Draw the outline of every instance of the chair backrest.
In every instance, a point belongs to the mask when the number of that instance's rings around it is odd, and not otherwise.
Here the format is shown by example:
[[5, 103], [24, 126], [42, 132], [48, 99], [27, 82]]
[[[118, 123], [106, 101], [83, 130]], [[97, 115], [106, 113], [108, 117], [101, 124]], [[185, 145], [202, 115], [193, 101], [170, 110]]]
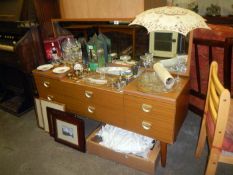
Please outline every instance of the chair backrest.
[[217, 62], [213, 61], [211, 64], [209, 76], [207, 95], [205, 107], [204, 115], [206, 115], [206, 122], [208, 139], [209, 143], [212, 147], [221, 148], [224, 137], [226, 127], [229, 113], [230, 103], [230, 94], [229, 90], [225, 89], [219, 80], [218, 75], [218, 66]]

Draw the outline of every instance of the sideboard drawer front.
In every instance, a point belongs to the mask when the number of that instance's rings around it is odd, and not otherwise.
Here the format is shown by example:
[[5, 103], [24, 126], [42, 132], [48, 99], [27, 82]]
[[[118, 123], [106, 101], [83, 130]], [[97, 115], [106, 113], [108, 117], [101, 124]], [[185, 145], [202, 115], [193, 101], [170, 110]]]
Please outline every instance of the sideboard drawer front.
[[91, 87], [84, 87], [82, 90], [82, 100], [88, 102], [93, 103], [97, 105], [105, 106], [107, 109], [107, 107], [116, 106], [122, 106], [123, 104], [123, 94], [112, 91], [111, 92], [103, 89], [99, 89]]
[[76, 84], [65, 83], [59, 80], [54, 79], [45, 77], [43, 77], [37, 76], [39, 77], [35, 77], [35, 79], [38, 91], [40, 96], [46, 97], [44, 96], [47, 94], [59, 94], [78, 99], [80, 99], [81, 95], [82, 95], [82, 91], [81, 89], [82, 87]]
[[149, 136], [162, 141], [166, 141], [167, 143], [171, 143], [173, 139], [173, 135], [175, 115], [174, 113], [175, 109], [175, 104], [162, 103], [158, 101], [141, 98], [132, 96], [125, 95], [124, 100], [124, 110], [126, 118], [126, 128], [141, 134]]
[[62, 85], [59, 80], [48, 78], [47, 77], [35, 76], [35, 81], [40, 95], [41, 90], [42, 91], [56, 91], [54, 92], [61, 90], [63, 88]]
[[79, 101], [73, 98], [67, 98], [66, 96], [60, 95], [54, 95], [54, 101], [60, 102], [64, 102], [62, 103], [66, 104], [66, 110], [72, 112], [76, 113], [79, 115], [87, 117], [104, 123], [108, 123], [119, 127], [124, 127], [125, 125], [125, 118], [123, 109], [123, 105], [119, 106], [114, 106], [108, 107], [101, 105], [96, 104], [94, 103]]
[[121, 106], [115, 106], [109, 107], [98, 105], [96, 105], [96, 119], [102, 122], [110, 124], [116, 126], [124, 128], [125, 126], [125, 118], [123, 109], [123, 105]]
[[173, 112], [175, 111], [175, 103], [171, 102], [171, 103], [160, 102], [162, 101], [158, 99], [150, 99], [139, 97], [134, 96], [130, 95], [124, 95], [124, 101], [125, 109], [132, 108], [136, 111], [142, 113], [143, 115], [152, 114], [165, 115], [169, 115]]
[[82, 108], [80, 112], [84, 114], [85, 116], [101, 122], [110, 124], [116, 126], [120, 127], [124, 127], [125, 125], [125, 118], [123, 112], [123, 106], [116, 106], [108, 107], [92, 103], [82, 103]]

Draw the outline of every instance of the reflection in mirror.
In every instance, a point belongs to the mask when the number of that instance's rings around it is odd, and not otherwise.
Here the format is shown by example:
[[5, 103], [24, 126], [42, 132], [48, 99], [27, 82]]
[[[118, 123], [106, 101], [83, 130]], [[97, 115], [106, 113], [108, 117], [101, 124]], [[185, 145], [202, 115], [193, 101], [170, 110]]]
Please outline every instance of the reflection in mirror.
[[188, 56], [189, 40], [190, 36], [189, 35], [185, 36], [176, 32], [164, 31], [159, 31], [157, 32], [151, 32], [149, 38], [149, 52], [152, 53], [156, 61], [156, 62], [160, 62], [163, 66], [173, 73], [184, 74], [187, 72]]
[[[175, 32], [161, 31], [159, 32], [154, 32], [150, 34], [149, 43], [149, 51], [154, 55], [153, 69], [147, 69], [147, 66], [143, 73], [138, 77], [137, 82], [137, 88], [140, 92], [153, 94], [158, 93], [164, 93], [171, 92], [175, 90], [179, 87], [179, 83], [181, 82], [180, 75], [185, 76], [189, 76], [190, 58], [191, 51], [192, 45], [192, 32], [185, 37]], [[147, 53], [142, 57], [144, 62], [146, 57]]]
[[155, 62], [159, 61], [173, 74], [177, 74], [185, 76], [189, 76], [190, 59], [192, 44], [192, 32], [185, 37], [179, 34], [171, 32], [164, 33], [155, 32], [149, 34], [145, 28], [140, 26], [128, 26], [129, 21], [119, 21], [116, 23], [113, 21], [88, 21], [82, 20], [72, 21], [60, 19], [56, 20], [53, 20], [54, 34], [56, 38], [62, 35], [72, 35], [77, 39], [81, 38], [85, 38], [86, 42], [87, 42], [95, 35], [103, 34], [110, 40], [111, 44], [108, 50], [108, 55], [114, 55], [114, 59], [120, 59], [124, 55], [130, 56], [131, 60], [139, 61], [142, 56], [149, 52], [153, 53]]
[[147, 31], [145, 28], [137, 26], [127, 26], [131, 21], [120, 21], [117, 23], [110, 21], [64, 21], [62, 19], [58, 20], [53, 20], [54, 34], [55, 37], [63, 36], [72, 34], [75, 38], [84, 38], [88, 42], [93, 35], [95, 34], [99, 35], [101, 33], [105, 35], [106, 37], [110, 39], [111, 43], [111, 47], [108, 54], [114, 53], [114, 59], [120, 59], [121, 56], [128, 55], [130, 56], [132, 60], [139, 60], [140, 56], [141, 55], [148, 51], [148, 44], [149, 40]]

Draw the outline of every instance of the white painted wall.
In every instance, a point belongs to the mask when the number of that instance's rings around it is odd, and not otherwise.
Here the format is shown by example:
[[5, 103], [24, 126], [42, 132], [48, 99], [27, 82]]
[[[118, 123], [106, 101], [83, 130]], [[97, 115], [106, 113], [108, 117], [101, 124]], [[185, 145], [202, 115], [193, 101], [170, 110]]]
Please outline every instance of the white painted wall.
[[197, 2], [198, 4], [199, 14], [201, 15], [205, 15], [206, 11], [206, 8], [212, 4], [216, 4], [220, 6], [221, 8], [221, 14], [222, 16], [226, 16], [230, 14], [232, 14], [233, 16], [233, 10], [231, 6], [232, 6], [233, 2], [233, 0], [173, 0], [173, 4], [178, 4], [178, 6], [183, 7], [187, 7], [187, 3], [188, 4], [192, 2]]

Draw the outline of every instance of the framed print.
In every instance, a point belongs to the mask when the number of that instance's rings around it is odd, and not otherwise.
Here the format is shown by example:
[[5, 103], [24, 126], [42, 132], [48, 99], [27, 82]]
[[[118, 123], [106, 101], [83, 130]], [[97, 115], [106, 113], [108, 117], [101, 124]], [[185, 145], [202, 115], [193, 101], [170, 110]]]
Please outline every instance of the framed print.
[[40, 100], [41, 102], [41, 107], [43, 119], [44, 125], [44, 130], [47, 132], [49, 132], [49, 125], [51, 118], [50, 119], [47, 115], [47, 107], [48, 107], [62, 111], [65, 111], [65, 104], [63, 104], [51, 101], [47, 101], [42, 99]]
[[81, 119], [75, 117], [75, 114], [73, 114], [56, 110], [54, 109], [48, 108], [48, 112], [51, 117], [52, 117], [53, 133], [55, 141], [59, 142], [84, 152], [86, 151], [85, 144], [86, 146], [85, 139], [85, 132], [84, 121]]
[[40, 128], [44, 129], [44, 123], [42, 113], [40, 99], [39, 98], [35, 98], [34, 100], [35, 104], [35, 110], [37, 118], [37, 123]]
[[54, 132], [53, 119], [52, 119], [54, 115], [61, 115], [60, 112], [62, 111], [58, 110], [48, 107], [46, 107], [47, 111], [47, 115], [49, 128], [49, 132], [50, 136], [54, 137]]

